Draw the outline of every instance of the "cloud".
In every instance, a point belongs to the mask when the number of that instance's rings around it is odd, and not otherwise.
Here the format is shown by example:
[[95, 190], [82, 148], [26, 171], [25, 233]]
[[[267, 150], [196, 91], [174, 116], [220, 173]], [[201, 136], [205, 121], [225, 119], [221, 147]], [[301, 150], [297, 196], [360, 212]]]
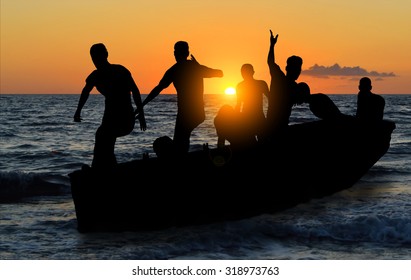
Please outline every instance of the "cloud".
[[330, 76], [360, 76], [381, 77], [379, 78], [386, 77], [394, 77], [396, 76], [393, 72], [387, 73], [386, 72], [368, 71], [365, 69], [358, 66], [352, 67], [345, 67], [347, 66], [342, 67], [337, 63], [331, 66], [323, 66], [316, 64], [310, 67], [306, 70], [302, 70], [302, 74], [313, 76], [327, 77]]

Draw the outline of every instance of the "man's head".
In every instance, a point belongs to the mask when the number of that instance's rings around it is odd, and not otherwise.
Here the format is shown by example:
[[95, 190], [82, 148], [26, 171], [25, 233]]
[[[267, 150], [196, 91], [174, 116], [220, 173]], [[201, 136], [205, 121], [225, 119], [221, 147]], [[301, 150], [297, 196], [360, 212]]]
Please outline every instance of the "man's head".
[[108, 52], [104, 44], [100, 43], [99, 43], [92, 45], [92, 47], [90, 49], [90, 54], [94, 64], [95, 64], [96, 68], [98, 68], [102, 66], [107, 63], [108, 53]]
[[244, 79], [248, 79], [253, 78], [254, 73], [254, 69], [252, 65], [250, 64], [243, 64], [241, 68], [241, 72], [242, 76]]
[[288, 77], [294, 81], [298, 79], [298, 78], [301, 73], [303, 61], [301, 57], [293, 55], [294, 56], [290, 56], [287, 60], [286, 71], [287, 78]]
[[358, 88], [359, 88], [360, 91], [371, 91], [372, 87], [371, 79], [367, 77], [364, 77], [360, 79]]
[[186, 60], [189, 55], [189, 46], [187, 42], [185, 41], [179, 41], [175, 43], [174, 48], [174, 54], [176, 61]]

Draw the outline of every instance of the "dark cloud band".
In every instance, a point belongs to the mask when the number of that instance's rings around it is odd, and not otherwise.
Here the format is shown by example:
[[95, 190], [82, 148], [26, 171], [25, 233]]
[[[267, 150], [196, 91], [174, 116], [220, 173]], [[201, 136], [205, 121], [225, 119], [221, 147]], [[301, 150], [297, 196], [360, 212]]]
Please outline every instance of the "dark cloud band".
[[396, 76], [393, 72], [387, 73], [386, 72], [368, 71], [365, 69], [358, 66], [352, 67], [345, 67], [347, 66], [342, 67], [337, 63], [331, 66], [323, 66], [316, 64], [307, 69], [302, 71], [302, 74], [313, 76], [361, 76], [384, 77], [394, 77]]

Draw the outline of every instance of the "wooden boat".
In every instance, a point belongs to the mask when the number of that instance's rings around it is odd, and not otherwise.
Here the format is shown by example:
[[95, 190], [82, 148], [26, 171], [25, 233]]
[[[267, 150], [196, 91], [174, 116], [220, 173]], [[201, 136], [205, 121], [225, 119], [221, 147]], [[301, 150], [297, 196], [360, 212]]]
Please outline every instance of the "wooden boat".
[[69, 173], [79, 232], [102, 231], [124, 231], [155, 230], [178, 226], [183, 226], [246, 218], [265, 213], [274, 213], [308, 201], [314, 198], [320, 198], [353, 186], [389, 149], [392, 132], [395, 128], [395, 123], [387, 120], [372, 124], [364, 124], [353, 117], [335, 121], [322, 120], [291, 125], [283, 143], [280, 147], [273, 148], [263, 147], [240, 153], [230, 151], [229, 146], [223, 151], [216, 148], [191, 152], [184, 158], [174, 158], [164, 159], [156, 157], [145, 158], [119, 164], [113, 169], [104, 171], [87, 168]]

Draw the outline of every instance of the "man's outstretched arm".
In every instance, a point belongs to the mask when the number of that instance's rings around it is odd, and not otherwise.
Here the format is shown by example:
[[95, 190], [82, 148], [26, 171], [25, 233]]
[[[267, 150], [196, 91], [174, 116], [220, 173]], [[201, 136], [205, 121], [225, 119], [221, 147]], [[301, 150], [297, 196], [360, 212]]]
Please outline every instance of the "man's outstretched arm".
[[150, 92], [142, 103], [142, 106], [144, 106], [151, 101], [160, 94], [160, 92], [165, 88], [160, 84], [159, 84], [150, 91], [152, 92]]
[[[205, 70], [204, 72], [206, 73], [204, 77], [223, 77], [223, 71], [219, 69], [215, 69], [207, 67], [208, 66], [201, 65], [202, 68], [203, 66]], [[191, 55], [191, 60], [199, 65], [200, 65], [199, 63], [193, 55]]]
[[94, 86], [90, 84], [86, 83], [86, 84], [81, 93], [80, 97], [76, 111], [74, 115], [74, 121], [77, 122], [81, 122], [81, 111], [86, 102], [87, 101], [91, 91], [92, 90]]

